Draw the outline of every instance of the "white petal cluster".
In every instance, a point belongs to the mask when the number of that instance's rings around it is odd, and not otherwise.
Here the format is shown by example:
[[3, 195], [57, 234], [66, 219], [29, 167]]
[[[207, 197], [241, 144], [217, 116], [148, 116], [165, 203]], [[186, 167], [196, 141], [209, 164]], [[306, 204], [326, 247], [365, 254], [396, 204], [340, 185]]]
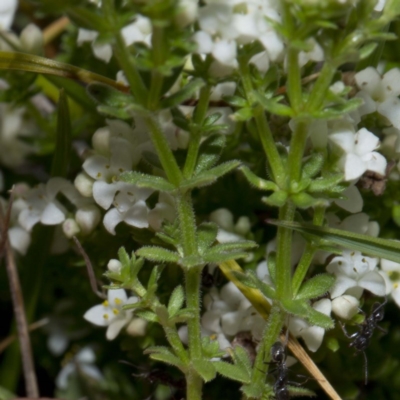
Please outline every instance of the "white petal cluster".
[[[240, 332], [250, 331], [254, 337], [259, 338], [266, 323], [262, 318], [255, 310], [250, 303], [233, 283], [229, 282], [219, 290], [214, 287], [204, 298], [204, 303], [206, 310], [201, 319], [202, 333], [204, 336], [215, 335], [219, 343], [221, 349], [231, 347], [231, 340]], [[179, 329], [180, 338], [185, 339], [186, 335], [186, 327]]]
[[132, 320], [133, 312], [132, 310], [123, 310], [122, 307], [127, 304], [137, 303], [138, 298], [134, 296], [128, 298], [125, 290], [121, 289], [108, 290], [108, 299], [101, 304], [90, 308], [84, 315], [85, 319], [95, 325], [100, 326], [107, 327], [106, 336], [108, 340], [114, 340], [123, 327], [127, 325]]
[[217, 236], [217, 240], [221, 243], [225, 243], [237, 241], [241, 241], [245, 239], [245, 235], [250, 231], [251, 225], [249, 218], [245, 216], [239, 218], [235, 224], [234, 221], [234, 217], [230, 210], [225, 208], [221, 208], [212, 212], [209, 217], [210, 221], [216, 223], [219, 227]]
[[343, 170], [346, 181], [351, 181], [359, 178], [368, 170], [384, 175], [387, 164], [386, 159], [379, 153], [375, 151], [379, 145], [379, 138], [365, 128], [363, 128], [355, 132], [349, 124], [338, 127], [329, 137], [330, 141], [340, 148], [344, 154], [339, 161], [339, 167]]
[[78, 372], [91, 378], [97, 381], [99, 381], [104, 378], [101, 372], [94, 364], [96, 356], [92, 348], [88, 347], [84, 347], [74, 356], [70, 358], [70, 361], [65, 364], [57, 376], [55, 381], [57, 388], [62, 389], [67, 389], [68, 385], [69, 377], [73, 374]]
[[15, 13], [18, 6], [18, 0], [2, 0], [0, 3], [0, 29], [6, 30], [10, 29], [11, 26], [13, 22], [14, 16]]
[[[129, 46], [136, 42], [141, 42], [150, 45], [152, 29], [150, 20], [143, 16], [137, 14], [135, 21], [122, 28], [121, 33], [126, 45]], [[113, 54], [111, 44], [102, 42], [97, 40], [99, 33], [96, 31], [80, 28], [79, 31], [77, 41], [78, 45], [81, 45], [85, 42], [91, 42], [92, 50], [95, 57], [107, 63], [109, 62]]]
[[227, 0], [220, 1], [208, 0], [205, 5], [199, 9], [199, 15], [198, 19], [200, 30], [194, 34], [193, 39], [198, 45], [198, 54], [212, 54], [215, 62], [211, 69], [216, 75], [223, 75], [238, 66], [237, 55], [238, 46], [256, 41], [260, 42], [264, 49], [250, 60], [261, 71], [267, 71], [270, 61], [275, 61], [282, 57], [284, 49], [284, 44], [269, 21], [279, 21], [280, 17], [276, 2], [272, 1], [253, 0], [247, 2]]
[[400, 129], [400, 101], [398, 97], [400, 94], [400, 69], [396, 68], [392, 69], [381, 76], [376, 69], [372, 67], [369, 67], [355, 74], [355, 79], [358, 87], [360, 90], [356, 96], [361, 98], [364, 100], [364, 104], [359, 108], [360, 117], [370, 113], [377, 112], [386, 118], [394, 128]]
[[327, 271], [335, 275], [336, 279], [334, 286], [330, 290], [331, 297], [335, 298], [345, 293], [349, 290], [355, 290], [359, 293], [365, 289], [378, 296], [384, 296], [386, 292], [385, 282], [377, 268], [379, 259], [363, 256], [360, 252], [347, 250], [343, 250], [343, 255], [334, 257], [327, 267]]

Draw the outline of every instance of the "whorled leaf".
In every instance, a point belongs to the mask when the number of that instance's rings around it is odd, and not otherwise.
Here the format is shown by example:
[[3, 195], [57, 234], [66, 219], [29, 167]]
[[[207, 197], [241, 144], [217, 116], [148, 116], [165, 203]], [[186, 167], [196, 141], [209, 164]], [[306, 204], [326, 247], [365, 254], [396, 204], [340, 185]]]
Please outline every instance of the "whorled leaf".
[[329, 244], [334, 244], [350, 250], [359, 251], [368, 256], [386, 259], [400, 264], [400, 242], [389, 239], [378, 238], [334, 228], [317, 226], [307, 223], [301, 223], [285, 221], [267, 220], [267, 222], [274, 225], [281, 226], [292, 229], [301, 233], [315, 236], [325, 241]]

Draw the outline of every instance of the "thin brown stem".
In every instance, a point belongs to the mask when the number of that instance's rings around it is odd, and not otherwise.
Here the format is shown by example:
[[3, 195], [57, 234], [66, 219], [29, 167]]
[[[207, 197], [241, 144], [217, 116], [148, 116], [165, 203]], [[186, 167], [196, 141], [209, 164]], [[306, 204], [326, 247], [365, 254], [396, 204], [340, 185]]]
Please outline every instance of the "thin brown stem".
[[99, 289], [97, 280], [95, 275], [93, 266], [88, 255], [87, 254], [79, 241], [76, 236], [72, 237], [80, 253], [84, 259], [87, 269], [90, 285], [92, 289], [92, 290], [96, 295], [102, 299], [105, 299], [106, 297], [103, 292]]
[[0, 205], [0, 230], [4, 243], [4, 247], [7, 273], [9, 281], [13, 307], [17, 328], [18, 339], [20, 346], [24, 377], [25, 380], [27, 396], [31, 398], [38, 398], [39, 394], [37, 380], [34, 365], [28, 326], [25, 312], [23, 296], [14, 255], [8, 240], [8, 231], [6, 223], [6, 218], [2, 208]]

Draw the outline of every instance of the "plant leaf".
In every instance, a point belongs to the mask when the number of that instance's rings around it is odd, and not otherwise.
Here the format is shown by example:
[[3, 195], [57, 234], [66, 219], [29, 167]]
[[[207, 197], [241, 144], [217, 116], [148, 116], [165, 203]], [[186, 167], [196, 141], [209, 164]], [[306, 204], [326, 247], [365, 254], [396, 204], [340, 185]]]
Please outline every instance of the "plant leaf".
[[158, 191], [166, 192], [170, 192], [176, 189], [174, 186], [165, 179], [161, 177], [149, 175], [134, 171], [130, 171], [128, 172], [124, 172], [119, 175], [119, 179], [124, 182], [127, 182], [135, 185], [141, 188], [147, 188], [152, 189]]
[[106, 77], [78, 67], [50, 59], [30, 54], [15, 52], [6, 52], [0, 51], [0, 69], [7, 70], [14, 70], [28, 72], [33, 72], [38, 74], [51, 75], [77, 80], [86, 83], [100, 82], [113, 87], [123, 92], [128, 92], [128, 88], [124, 85]]
[[202, 377], [205, 382], [208, 382], [214, 379], [216, 375], [216, 370], [213, 362], [207, 360], [195, 359], [196, 360], [192, 360], [192, 364], [197, 373]]
[[193, 80], [186, 85], [182, 89], [170, 96], [165, 98], [161, 102], [160, 108], [164, 109], [174, 107], [182, 104], [186, 100], [187, 100], [194, 96], [197, 91], [202, 87], [203, 87], [205, 83], [202, 79], [197, 78]]
[[238, 365], [233, 365], [226, 362], [220, 361], [216, 361], [212, 363], [217, 372], [223, 376], [232, 380], [247, 384], [251, 383], [251, 377], [245, 369]]
[[172, 293], [168, 303], [168, 312], [170, 317], [175, 315], [181, 308], [183, 305], [185, 298], [183, 287], [180, 285], [176, 287]]
[[137, 250], [136, 254], [140, 256], [155, 262], [169, 262], [176, 263], [180, 260], [179, 254], [163, 248], [156, 246], [144, 246], [138, 250]]
[[285, 221], [267, 220], [267, 222], [274, 225], [286, 227], [300, 232], [300, 233], [312, 235], [324, 240], [331, 244], [335, 244], [351, 250], [359, 251], [368, 256], [381, 258], [400, 263], [400, 242], [389, 239], [378, 238], [338, 229], [318, 226], [306, 223], [301, 223]]
[[298, 294], [297, 293], [296, 299], [305, 299], [309, 300], [320, 296], [326, 293], [331, 287], [335, 281], [335, 277], [331, 275], [327, 274], [320, 274], [313, 277], [304, 283], [301, 287]]

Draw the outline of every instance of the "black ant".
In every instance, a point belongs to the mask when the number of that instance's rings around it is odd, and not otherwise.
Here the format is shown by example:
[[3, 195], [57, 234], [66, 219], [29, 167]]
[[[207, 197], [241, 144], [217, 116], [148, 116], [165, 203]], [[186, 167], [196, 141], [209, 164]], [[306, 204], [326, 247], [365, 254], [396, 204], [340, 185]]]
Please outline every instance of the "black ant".
[[[174, 389], [178, 391], [182, 391], [186, 389], [186, 382], [184, 378], [176, 379], [172, 378], [170, 374], [165, 371], [158, 369], [146, 370], [142, 368], [136, 367], [138, 369], [144, 371], [140, 373], [132, 373], [132, 376], [146, 380], [151, 384], [160, 384], [166, 386], [168, 386], [171, 390]], [[134, 366], [134, 365], [126, 361], [119, 361], [122, 363], [129, 365]]]
[[289, 400], [288, 377], [288, 368], [286, 364], [286, 356], [285, 349], [284, 345], [280, 342], [275, 342], [271, 348], [271, 363], [274, 363], [276, 366], [276, 373], [277, 377], [273, 387], [275, 395], [275, 400]]
[[384, 319], [384, 307], [387, 302], [387, 298], [383, 303], [375, 302], [371, 309], [371, 314], [364, 319], [363, 323], [359, 325], [360, 327], [359, 331], [352, 334], [348, 334], [343, 324], [341, 324], [342, 329], [346, 337], [352, 340], [348, 346], [355, 348], [356, 354], [362, 351], [364, 358], [365, 380], [365, 386], [368, 382], [368, 368], [367, 361], [366, 350], [372, 337], [375, 328], [379, 329], [382, 333], [388, 333], [377, 324]]

